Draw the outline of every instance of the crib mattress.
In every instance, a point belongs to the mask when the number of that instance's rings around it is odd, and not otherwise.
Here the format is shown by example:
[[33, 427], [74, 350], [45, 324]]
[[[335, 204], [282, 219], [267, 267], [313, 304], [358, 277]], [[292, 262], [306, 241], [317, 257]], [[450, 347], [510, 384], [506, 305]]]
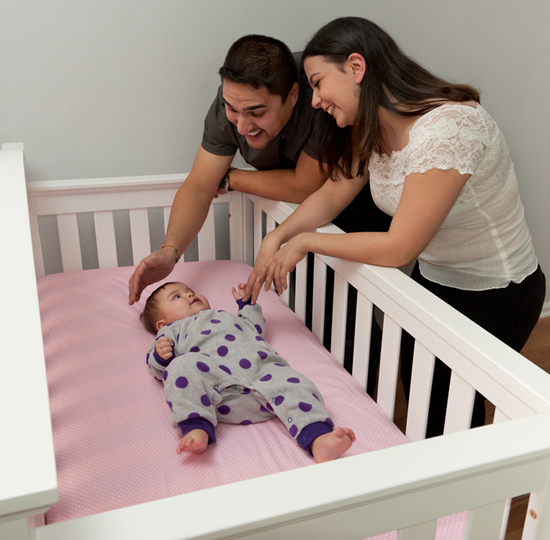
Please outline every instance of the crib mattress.
[[[305, 466], [316, 466], [311, 457], [294, 443], [278, 420], [252, 425], [232, 425], [220, 423], [216, 429], [218, 442], [201, 455], [177, 455], [175, 450], [182, 433], [171, 425], [161, 383], [150, 376], [145, 364], [146, 352], [153, 338], [141, 325], [139, 318], [145, 299], [154, 287], [147, 288], [140, 303], [128, 306], [127, 282], [134, 268], [115, 268], [50, 275], [40, 278], [38, 283], [59, 487], [59, 500], [45, 516], [48, 524]], [[407, 439], [355, 381], [321, 345], [296, 316], [273, 291], [262, 293], [259, 300], [266, 320], [266, 339], [294, 368], [312, 380], [320, 390], [336, 425], [352, 427], [358, 440], [343, 457], [406, 443]], [[230, 261], [180, 263], [170, 276], [169, 281], [182, 281], [208, 298], [213, 308], [236, 313], [237, 309], [230, 287], [246, 281], [251, 269], [245, 263]], [[450, 520], [438, 536], [441, 540], [456, 538], [463, 525], [463, 518]]]

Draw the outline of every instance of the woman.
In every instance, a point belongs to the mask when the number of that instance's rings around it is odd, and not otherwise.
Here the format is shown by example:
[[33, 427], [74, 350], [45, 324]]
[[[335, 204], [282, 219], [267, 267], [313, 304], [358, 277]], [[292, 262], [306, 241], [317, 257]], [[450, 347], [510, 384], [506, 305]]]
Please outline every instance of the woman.
[[[287, 285], [287, 274], [310, 251], [348, 260], [390, 267], [402, 267], [419, 258], [411, 277], [519, 352], [540, 316], [545, 294], [545, 279], [536, 257], [519, 198], [517, 181], [506, 143], [494, 121], [480, 105], [478, 92], [469, 86], [452, 84], [433, 75], [402, 53], [392, 38], [376, 25], [362, 18], [348, 17], [333, 21], [317, 31], [303, 53], [304, 68], [313, 92], [313, 106], [324, 110], [323, 160], [332, 180], [302, 203], [296, 212], [265, 238], [246, 288], [255, 300], [264, 281], [267, 289], [273, 282], [280, 293]], [[376, 206], [394, 217], [388, 232], [361, 232], [342, 235], [330, 235], [307, 232], [333, 219], [352, 200], [368, 180]], [[442, 433], [449, 375], [445, 366], [437, 362], [427, 435]], [[402, 346], [402, 378], [408, 394], [412, 364], [412, 339], [408, 336]], [[476, 399], [473, 425], [484, 424], [483, 399]]]

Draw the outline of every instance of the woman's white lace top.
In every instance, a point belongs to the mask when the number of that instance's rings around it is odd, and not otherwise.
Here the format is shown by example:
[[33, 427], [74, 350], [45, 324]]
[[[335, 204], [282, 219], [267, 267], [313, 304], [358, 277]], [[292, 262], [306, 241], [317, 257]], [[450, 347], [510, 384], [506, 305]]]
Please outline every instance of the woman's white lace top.
[[459, 289], [480, 290], [505, 287], [511, 282], [519, 282], [536, 270], [538, 263], [524, 216], [524, 209], [519, 198], [517, 180], [506, 142], [496, 123], [480, 105], [476, 108], [458, 104], [448, 104], [439, 107], [422, 116], [410, 129], [408, 146], [390, 155], [373, 153], [369, 163], [370, 182], [373, 199], [379, 208], [393, 216], [400, 201], [406, 177], [413, 173], [423, 173], [433, 169], [455, 169], [461, 173], [471, 175], [439, 230], [419, 257], [420, 270], [423, 276], [434, 282]]

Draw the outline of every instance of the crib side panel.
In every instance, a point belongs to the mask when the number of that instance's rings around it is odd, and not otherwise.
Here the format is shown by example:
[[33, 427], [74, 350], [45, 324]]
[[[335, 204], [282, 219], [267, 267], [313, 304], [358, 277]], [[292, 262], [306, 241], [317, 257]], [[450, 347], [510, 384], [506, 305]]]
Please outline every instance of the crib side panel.
[[39, 310], [32, 256], [31, 231], [28, 215], [22, 148], [6, 149], [0, 150], [0, 182], [2, 186], [2, 196], [0, 200], [0, 229], [2, 236], [0, 259], [3, 283], [0, 289], [2, 354], [0, 361], [2, 372], [0, 379], [0, 430], [2, 443], [0, 447], [0, 524], [6, 521], [20, 521], [12, 527], [18, 528], [24, 518], [28, 515], [47, 510], [57, 499], [57, 481]]
[[[160, 176], [28, 183], [29, 204], [35, 249], [36, 271], [37, 277], [54, 272], [118, 266], [137, 265], [141, 259], [162, 245], [168, 222], [172, 200], [187, 175], [161, 175]], [[236, 191], [215, 199], [195, 244], [184, 254], [184, 260], [214, 260], [221, 251], [223, 257], [241, 261], [244, 256], [242, 195]], [[85, 228], [87, 215], [91, 215], [89, 231]], [[215, 212], [214, 205], [223, 210]], [[55, 252], [59, 252], [59, 257], [55, 260]], [[220, 235], [220, 230], [227, 232]]]

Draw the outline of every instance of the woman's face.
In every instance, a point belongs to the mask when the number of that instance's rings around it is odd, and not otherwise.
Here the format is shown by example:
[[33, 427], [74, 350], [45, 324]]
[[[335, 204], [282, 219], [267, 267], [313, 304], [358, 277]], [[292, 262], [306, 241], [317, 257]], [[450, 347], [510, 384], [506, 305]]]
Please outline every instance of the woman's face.
[[341, 67], [331, 62], [326, 61], [321, 55], [305, 58], [304, 67], [309, 82], [313, 90], [312, 107], [321, 108], [327, 113], [333, 116], [338, 126], [342, 128], [354, 124], [359, 105], [359, 93], [357, 89], [358, 78], [356, 67], [350, 57]]

